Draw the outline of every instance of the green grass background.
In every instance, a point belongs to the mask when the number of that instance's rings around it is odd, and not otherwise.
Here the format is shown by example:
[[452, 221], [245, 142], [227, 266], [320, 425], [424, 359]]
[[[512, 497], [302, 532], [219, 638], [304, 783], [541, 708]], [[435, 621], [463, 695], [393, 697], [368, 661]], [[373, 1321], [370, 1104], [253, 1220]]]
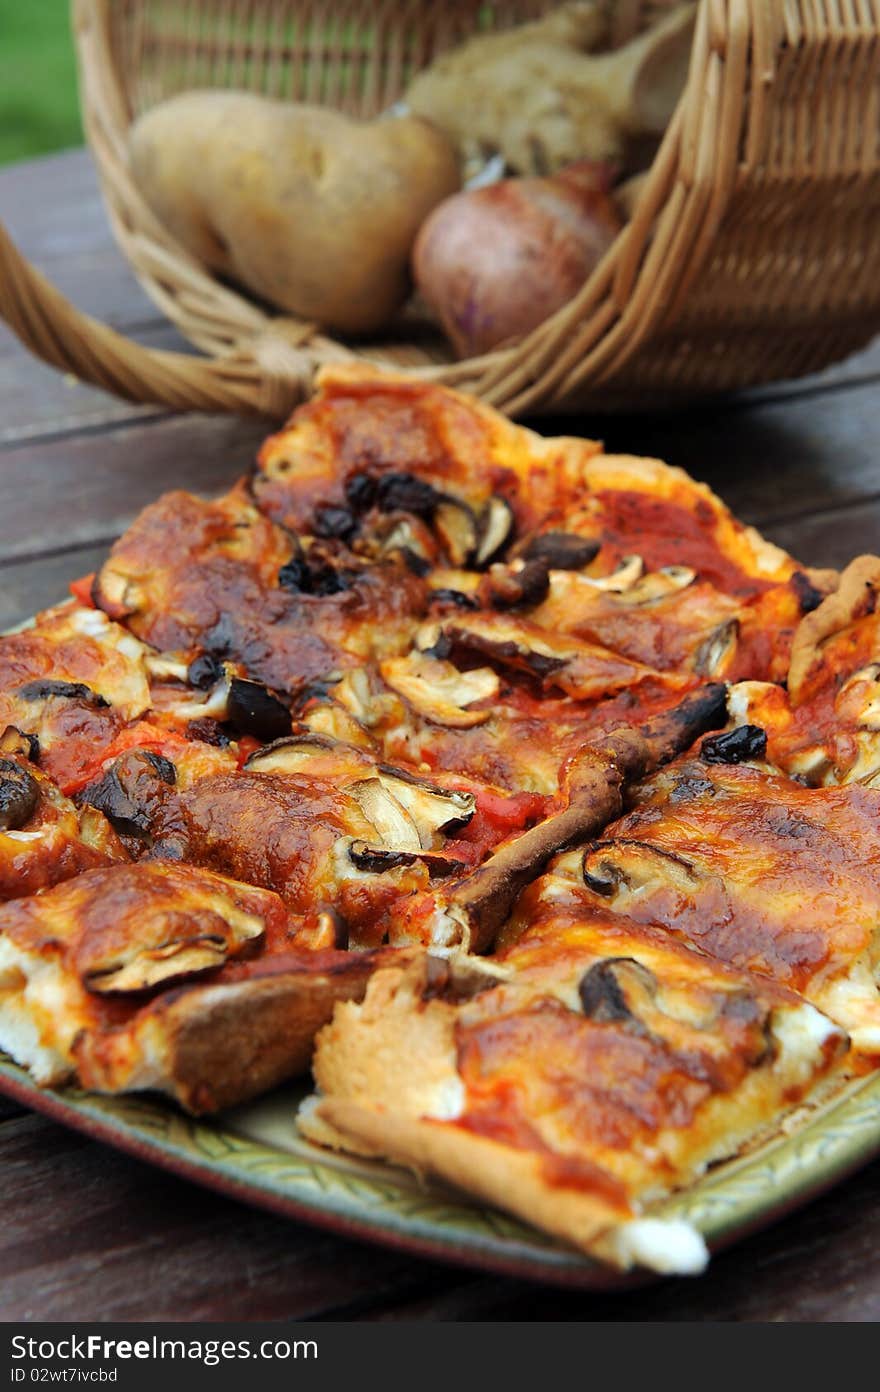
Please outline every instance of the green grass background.
[[68, 0], [0, 0], [0, 165], [36, 156], [50, 151], [82, 144], [83, 140], [78, 108], [75, 60], [71, 35]]

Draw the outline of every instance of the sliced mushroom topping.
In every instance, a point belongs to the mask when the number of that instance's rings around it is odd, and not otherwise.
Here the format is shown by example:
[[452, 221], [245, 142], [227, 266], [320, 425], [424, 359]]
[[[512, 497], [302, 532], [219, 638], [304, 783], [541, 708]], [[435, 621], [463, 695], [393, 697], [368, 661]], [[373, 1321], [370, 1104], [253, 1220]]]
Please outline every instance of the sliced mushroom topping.
[[229, 956], [237, 955], [246, 944], [260, 938], [264, 931], [263, 923], [254, 916], [229, 906], [222, 915], [208, 908], [200, 912], [165, 910], [154, 914], [138, 924], [137, 939], [123, 944], [111, 944], [102, 952], [100, 940], [93, 945], [88, 942], [77, 964], [88, 990], [100, 993], [142, 991], [174, 978], [202, 973], [222, 966]]
[[410, 815], [379, 778], [371, 778], [351, 785], [347, 790], [356, 800], [374, 828], [384, 847], [391, 849], [417, 852], [423, 848], [418, 829]]
[[185, 677], [189, 684], [200, 690], [206, 690], [216, 685], [224, 676], [224, 667], [220, 659], [210, 653], [202, 653], [191, 661], [185, 673]]
[[[195, 660], [190, 669], [199, 680], [195, 695], [188, 687], [185, 695], [179, 700], [163, 703], [163, 710], [177, 719], [190, 725], [203, 721], [226, 722], [229, 718], [229, 697], [232, 678], [224, 665], [205, 654], [205, 666], [201, 666], [202, 658]], [[210, 686], [210, 680], [217, 673], [216, 685]]]
[[615, 841], [597, 842], [586, 848], [583, 859], [583, 874], [586, 887], [605, 898], [619, 899], [621, 895], [629, 895], [657, 882], [677, 888], [686, 893], [692, 893], [699, 882], [699, 876], [691, 864], [682, 857], [637, 840], [621, 838]]
[[114, 558], [111, 556], [99, 571], [92, 590], [96, 603], [112, 617], [117, 620], [138, 612], [143, 608], [145, 601], [144, 588], [122, 570], [116, 569], [114, 565]]
[[505, 499], [498, 497], [491, 497], [487, 503], [479, 520], [479, 533], [474, 560], [475, 567], [480, 568], [495, 559], [511, 537], [514, 524], [512, 509]]
[[694, 670], [699, 674], [705, 676], [719, 676], [728, 665], [736, 652], [739, 629], [738, 619], [729, 619], [717, 627], [700, 645], [695, 655]]
[[421, 994], [422, 1001], [439, 998], [452, 1003], [461, 1003], [469, 1001], [509, 979], [509, 970], [494, 962], [469, 956], [446, 957], [428, 953], [425, 958], [424, 974], [425, 978]]
[[77, 809], [77, 816], [80, 839], [87, 845], [99, 850], [105, 850], [109, 839], [113, 835], [107, 819], [95, 808], [87, 804]]
[[626, 555], [621, 559], [614, 571], [603, 577], [584, 576], [583, 579], [593, 587], [602, 590], [618, 593], [622, 593], [629, 589], [639, 581], [644, 573], [644, 563], [641, 555]]
[[[542, 627], [519, 614], [482, 612], [474, 615], [449, 616], [438, 627], [439, 637], [433, 651], [439, 653], [451, 653], [458, 649], [484, 655], [500, 666], [526, 672], [548, 686], [555, 686], [570, 696], [580, 699], [604, 697], [651, 677], [674, 689], [688, 684], [687, 680], [672, 673], [662, 673], [598, 644]], [[428, 634], [421, 630], [416, 639], [421, 646]]]
[[195, 665], [207, 659], [217, 670], [219, 675], [221, 671], [220, 663], [215, 658], [196, 658], [189, 664], [173, 655], [164, 653], [146, 653], [143, 660], [150, 677], [160, 680], [174, 680], [182, 682], [188, 681], [197, 686], [210, 685], [211, 681], [206, 682], [194, 679], [192, 674], [194, 666], [197, 672], [204, 669]]
[[517, 554], [525, 561], [542, 560], [550, 570], [580, 571], [594, 560], [600, 549], [600, 542], [594, 539], [560, 531], [551, 531], [531, 537], [523, 547], [517, 549]]
[[432, 590], [430, 602], [440, 604], [451, 604], [457, 608], [475, 610], [479, 610], [480, 606], [479, 600], [476, 596], [462, 591], [440, 587]]
[[488, 573], [492, 607], [501, 610], [537, 606], [546, 598], [550, 588], [550, 576], [546, 564], [541, 559], [517, 563], [509, 568], [501, 565], [493, 565]]
[[465, 868], [463, 862], [426, 850], [406, 851], [377, 846], [360, 840], [352, 842], [349, 848], [349, 855], [352, 862], [359, 870], [369, 873], [382, 873], [389, 870], [418, 863], [425, 864], [431, 879], [447, 877], [460, 872]]
[[843, 684], [835, 699], [835, 710], [839, 718], [865, 730], [880, 731], [880, 663], [871, 663], [857, 671]]
[[33, 776], [12, 758], [0, 758], [0, 833], [20, 829], [33, 814], [39, 800], [39, 786]]
[[620, 957], [606, 959], [595, 963], [584, 974], [579, 983], [578, 991], [584, 1014], [598, 1023], [623, 1024], [638, 1033], [646, 1032], [637, 1008], [640, 997], [653, 998], [657, 988], [656, 978], [650, 970], [633, 958]]
[[81, 795], [81, 800], [102, 813], [117, 832], [140, 839], [147, 838], [167, 798], [168, 789], [176, 783], [176, 770], [170, 760], [146, 750], [134, 749], [121, 755], [99, 781], [86, 788]]
[[384, 526], [381, 522], [370, 536], [370, 550], [379, 557], [386, 557], [398, 552], [419, 574], [426, 574], [433, 564], [436, 557], [436, 545], [427, 527], [416, 518], [402, 514], [389, 516]]
[[356, 747], [326, 734], [310, 731], [282, 738], [257, 750], [247, 759], [244, 768], [251, 772], [287, 775], [307, 773], [317, 777], [348, 778], [370, 774], [374, 764], [368, 755]]
[[456, 790], [448, 790], [426, 782], [402, 770], [380, 765], [376, 774], [383, 785], [409, 813], [419, 830], [423, 847], [430, 847], [435, 833], [450, 833], [462, 829], [472, 818], [476, 809], [476, 800], [473, 794]]
[[25, 733], [13, 725], [8, 725], [0, 736], [0, 756], [19, 756], [33, 763], [37, 763], [39, 759], [39, 740], [36, 735]]
[[303, 723], [310, 731], [340, 741], [357, 748], [367, 749], [371, 748], [371, 741], [367, 731], [347, 709], [333, 701], [325, 701], [316, 704], [303, 715]]
[[68, 699], [80, 700], [97, 707], [107, 707], [109, 702], [86, 684], [53, 679], [40, 679], [29, 682], [18, 688], [16, 694], [24, 700], [35, 701], [56, 697]]
[[435, 651], [444, 635], [450, 648], [456, 644], [467, 649], [482, 653], [505, 665], [524, 669], [539, 677], [547, 676], [563, 667], [571, 656], [581, 651], [584, 645], [578, 640], [552, 634], [518, 617], [495, 614], [480, 614], [449, 618], [441, 624], [422, 626], [415, 639], [421, 649], [433, 635]]
[[754, 759], [763, 759], [766, 752], [767, 740], [767, 732], [758, 725], [746, 724], [728, 732], [708, 737], [703, 740], [700, 749], [700, 756], [703, 761], [712, 764], [737, 764]]
[[355, 718], [360, 724], [368, 728], [375, 722], [375, 694], [372, 688], [370, 674], [366, 668], [359, 667], [351, 670], [340, 680], [334, 691], [335, 699], [343, 705]]
[[227, 718], [236, 728], [261, 740], [272, 741], [290, 732], [292, 723], [289, 709], [261, 683], [234, 676], [230, 681], [227, 705]]
[[349, 927], [342, 915], [332, 908], [323, 909], [318, 915], [316, 926], [309, 943], [310, 950], [332, 949], [345, 950], [349, 947]]
[[488, 708], [472, 711], [465, 708], [477, 702], [496, 697], [500, 687], [499, 678], [493, 670], [485, 667], [463, 672], [447, 661], [420, 654], [412, 654], [405, 657], [390, 659], [380, 665], [380, 673], [386, 684], [429, 721], [453, 728], [470, 728], [488, 720], [492, 712]]
[[695, 581], [697, 573], [693, 569], [683, 566], [668, 566], [644, 575], [633, 584], [617, 595], [618, 602], [623, 605], [640, 606], [659, 601], [688, 587]]
[[[476, 571], [450, 567], [435, 567], [428, 578], [428, 583], [434, 595], [447, 593], [451, 595], [477, 599], [476, 607], [480, 607], [477, 597], [482, 578]], [[451, 602], [458, 603], [462, 601], [455, 597]]]
[[472, 563], [476, 553], [478, 542], [478, 525], [472, 510], [465, 504], [446, 496], [442, 496], [435, 509], [433, 517], [433, 525], [443, 544], [450, 560], [454, 566], [466, 566]]
[[[397, 767], [379, 765], [363, 750], [328, 735], [310, 732], [279, 740], [254, 752], [244, 764], [246, 771], [277, 774], [309, 774], [333, 779], [358, 800], [366, 814], [379, 830], [379, 825], [367, 804], [376, 805], [377, 797], [374, 784], [378, 783], [393, 803], [390, 815], [398, 808], [416, 828], [420, 848], [431, 849], [438, 833], [459, 830], [468, 823], [474, 814], [476, 803], [472, 793], [445, 789]], [[398, 838], [393, 840], [383, 832], [383, 840], [395, 845], [401, 844]]]

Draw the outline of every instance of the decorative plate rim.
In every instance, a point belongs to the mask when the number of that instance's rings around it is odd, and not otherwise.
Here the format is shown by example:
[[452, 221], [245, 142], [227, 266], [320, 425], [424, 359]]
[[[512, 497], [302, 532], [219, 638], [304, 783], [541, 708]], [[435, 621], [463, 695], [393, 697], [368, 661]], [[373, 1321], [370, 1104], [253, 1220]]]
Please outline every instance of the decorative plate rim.
[[[0, 1093], [138, 1158], [228, 1196], [286, 1217], [326, 1227], [341, 1235], [403, 1249], [418, 1256], [554, 1284], [600, 1290], [628, 1288], [658, 1278], [650, 1272], [621, 1273], [608, 1268], [496, 1209], [389, 1165], [330, 1154], [296, 1136], [293, 1119], [301, 1089], [284, 1088], [217, 1119], [191, 1118], [165, 1099], [140, 1095], [108, 1097], [71, 1088], [56, 1092], [39, 1088], [24, 1071], [0, 1052]], [[688, 1219], [701, 1231], [713, 1252], [785, 1215], [837, 1183], [880, 1152], [880, 1072], [850, 1082], [823, 1104], [796, 1114], [796, 1123], [749, 1154], [713, 1167], [695, 1185], [655, 1206], [651, 1212]], [[258, 1138], [267, 1116], [271, 1127], [290, 1126], [289, 1145], [283, 1147]]]

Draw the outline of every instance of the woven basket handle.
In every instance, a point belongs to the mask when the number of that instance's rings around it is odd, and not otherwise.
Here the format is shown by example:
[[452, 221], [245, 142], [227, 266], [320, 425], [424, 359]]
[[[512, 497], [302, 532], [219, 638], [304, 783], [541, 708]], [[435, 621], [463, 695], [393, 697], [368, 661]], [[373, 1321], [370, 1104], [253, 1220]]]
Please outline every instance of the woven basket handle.
[[132, 402], [165, 406], [179, 410], [284, 416], [308, 394], [311, 383], [287, 372], [275, 379], [260, 376], [253, 363], [232, 358], [211, 360], [189, 354], [145, 348], [79, 310], [24, 258], [0, 223], [0, 314], [27, 349], [50, 365]]

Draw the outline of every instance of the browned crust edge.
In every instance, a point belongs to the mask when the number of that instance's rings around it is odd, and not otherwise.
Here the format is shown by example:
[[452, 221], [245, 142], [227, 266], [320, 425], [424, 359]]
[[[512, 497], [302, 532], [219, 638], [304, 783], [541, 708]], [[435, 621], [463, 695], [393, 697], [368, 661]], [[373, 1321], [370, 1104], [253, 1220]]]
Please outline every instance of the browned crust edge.
[[797, 704], [803, 695], [811, 673], [821, 660], [821, 648], [828, 639], [858, 619], [874, 612], [880, 587], [880, 557], [866, 554], [854, 559], [841, 574], [838, 588], [826, 597], [818, 607], [802, 619], [795, 632], [792, 644], [787, 683], [792, 704]]
[[325, 1098], [316, 1103], [316, 1115], [344, 1138], [350, 1138], [374, 1152], [410, 1167], [420, 1175], [432, 1174], [491, 1204], [501, 1208], [587, 1252], [593, 1252], [595, 1240], [613, 1226], [633, 1216], [628, 1209], [615, 1207], [594, 1193], [549, 1185], [541, 1170], [541, 1157], [476, 1135], [448, 1122], [410, 1117], [349, 1100]]
[[167, 1093], [192, 1115], [213, 1113], [248, 1100], [309, 1069], [316, 1032], [330, 1020], [337, 1002], [361, 999], [377, 962], [377, 955], [351, 953], [340, 967], [326, 971], [304, 968], [227, 984], [197, 986], [172, 993], [141, 1012], [130, 1024], [107, 1033], [84, 1033], [75, 1046], [78, 1079], [83, 1087], [105, 1093], [148, 1089]]

